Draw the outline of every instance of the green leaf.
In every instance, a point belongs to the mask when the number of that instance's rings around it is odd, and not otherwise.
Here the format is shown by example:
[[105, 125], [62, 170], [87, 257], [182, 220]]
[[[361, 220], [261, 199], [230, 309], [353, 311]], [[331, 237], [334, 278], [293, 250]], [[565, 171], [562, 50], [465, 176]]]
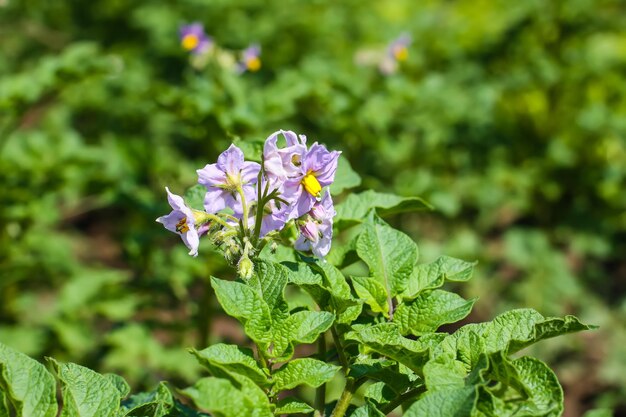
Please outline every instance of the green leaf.
[[20, 416], [39, 417], [56, 417], [57, 413], [56, 390], [56, 383], [54, 377], [47, 371], [43, 365], [27, 356], [5, 345], [0, 343], [0, 395], [0, 416], [4, 412], [7, 417], [10, 403]]
[[429, 391], [447, 390], [464, 387], [467, 374], [467, 370], [464, 364], [450, 356], [440, 356], [435, 359], [428, 362], [424, 367], [424, 375], [425, 383]]
[[389, 317], [389, 306], [386, 291], [382, 284], [373, 278], [367, 277], [351, 277], [351, 280], [356, 293], [367, 304], [368, 304], [374, 313], [383, 313], [384, 317]]
[[124, 378], [118, 375], [110, 373], [101, 375], [110, 381], [118, 390], [120, 398], [125, 398], [130, 392], [130, 387]]
[[441, 290], [434, 290], [421, 293], [417, 298], [411, 301], [400, 304], [395, 311], [393, 321], [399, 324], [400, 328], [400, 332], [404, 335], [411, 334], [418, 336], [427, 333], [431, 333], [435, 331], [443, 324], [456, 322], [464, 318], [469, 314], [476, 299], [466, 300], [454, 293]]
[[238, 388], [237, 383], [228, 379], [211, 377], [201, 379], [193, 386], [182, 391], [183, 394], [192, 399], [196, 406], [202, 410], [218, 416], [231, 417], [261, 417], [274, 416], [270, 410], [268, 401], [257, 403]]
[[277, 401], [276, 408], [273, 414], [277, 416], [287, 414], [307, 414], [311, 413], [315, 411], [313, 407], [302, 401], [296, 398], [292, 397], [287, 397]]
[[369, 402], [355, 409], [350, 415], [350, 417], [383, 417], [386, 415], [380, 411], [373, 405], [369, 403]]
[[63, 403], [61, 417], [109, 417], [116, 416], [120, 407], [121, 393], [116, 384], [112, 380], [88, 368], [72, 363], [64, 363], [58, 362], [53, 359], [49, 359], [53, 365], [61, 384]]
[[429, 358], [430, 347], [423, 344], [421, 340], [417, 341], [406, 338], [401, 335], [397, 324], [393, 323], [382, 323], [376, 325], [357, 328], [350, 332], [346, 333], [346, 338], [358, 341], [365, 347], [397, 361], [403, 364], [418, 374], [422, 374], [422, 368]]
[[359, 316], [362, 310], [362, 304], [352, 296], [350, 287], [341, 271], [326, 261], [311, 264], [312, 268], [322, 274], [324, 279], [322, 288], [328, 293], [328, 299], [329, 305], [320, 305], [325, 308], [328, 307], [336, 314], [336, 322], [340, 324], [350, 324]]
[[274, 381], [274, 390], [278, 392], [293, 388], [299, 385], [305, 384], [313, 387], [317, 387], [333, 378], [340, 367], [312, 358], [301, 358], [292, 360], [284, 365], [274, 373], [273, 377]]
[[543, 362], [535, 358], [527, 357], [522, 357], [513, 361], [513, 365], [517, 370], [521, 382], [528, 388], [529, 394], [529, 398], [526, 405], [520, 407], [515, 409], [515, 414], [520, 415], [524, 415], [552, 417], [557, 417], [561, 415], [563, 410], [563, 392], [556, 376]]
[[336, 195], [347, 189], [358, 187], [361, 183], [361, 178], [352, 168], [346, 157], [340, 157], [338, 160], [337, 170], [335, 176], [335, 181], [331, 184], [330, 189], [331, 194]]
[[234, 345], [223, 344], [219, 343], [211, 346], [200, 351], [192, 350], [192, 353], [196, 356], [200, 363], [210, 368], [216, 366], [229, 373], [235, 373], [246, 376], [259, 385], [266, 386], [269, 384], [267, 377], [254, 358], [252, 350]]
[[413, 271], [408, 282], [407, 288], [403, 294], [403, 298], [413, 299], [423, 290], [439, 288], [443, 285], [445, 281], [466, 281], [470, 279], [474, 268], [477, 262], [469, 262], [446, 256], [441, 256], [436, 261], [426, 264], [419, 264]]
[[450, 416], [461, 417], [472, 415], [477, 395], [476, 390], [473, 386], [449, 389], [431, 392], [425, 394], [408, 408], [402, 417], [414, 417], [437, 416], [446, 417]]
[[568, 315], [562, 318], [548, 318], [541, 322], [535, 323], [532, 333], [525, 339], [516, 338], [509, 343], [508, 350], [509, 353], [513, 353], [539, 341], [550, 338], [569, 333], [587, 330], [596, 329], [597, 326], [583, 324], [574, 316]]
[[373, 209], [381, 216], [385, 216], [400, 213], [421, 210], [432, 210], [431, 206], [423, 200], [417, 197], [401, 197], [396, 195], [376, 192], [372, 190], [369, 190], [358, 194], [351, 194], [340, 204], [336, 206], [337, 216], [336, 214], [335, 221], [340, 229], [347, 225], [359, 223], [365, 221], [369, 211]]
[[218, 300], [224, 309], [226, 313], [238, 319], [244, 326], [244, 330], [249, 337], [261, 346], [267, 347], [271, 341], [271, 333], [272, 321], [269, 308], [267, 304], [254, 289], [247, 285], [239, 282], [222, 280], [211, 277], [211, 284], [215, 291]]
[[544, 364], [535, 358], [523, 357], [511, 362], [501, 351], [490, 355], [488, 360], [489, 366], [482, 371], [482, 382], [477, 385], [479, 395], [475, 405], [482, 415], [498, 417], [512, 417], [520, 415], [531, 417], [555, 417], [560, 416], [563, 410], [563, 393], [555, 374]]
[[372, 384], [367, 387], [364, 393], [364, 397], [379, 406], [386, 404], [393, 400], [397, 395], [395, 391], [389, 387], [386, 383], [380, 381]]
[[374, 359], [370, 357], [358, 358], [357, 362], [351, 365], [349, 375], [356, 379], [364, 377], [373, 380], [383, 382], [397, 393], [399, 394], [405, 391], [408, 386], [411, 386], [417, 377], [413, 372], [406, 367], [404, 372], [396, 360], [382, 359]]
[[285, 322], [285, 328], [290, 330], [290, 341], [295, 341], [301, 343], [313, 343], [316, 341], [320, 334], [328, 330], [334, 321], [334, 315], [329, 312], [308, 311], [304, 310], [291, 314]]
[[503, 313], [490, 322], [471, 324], [464, 326], [456, 332], [448, 336], [437, 349], [436, 355], [444, 351], [453, 352], [465, 343], [466, 332], [475, 332], [482, 340], [482, 348], [485, 353], [490, 353], [502, 350], [510, 354], [541, 340], [559, 335], [582, 330], [592, 329], [595, 327], [580, 323], [578, 319], [572, 316], [567, 316], [563, 318], [545, 318], [533, 309], [518, 309]]
[[198, 184], [196, 184], [186, 190], [183, 196], [185, 203], [191, 208], [204, 211], [204, 200], [207, 190], [205, 186]]
[[368, 265], [371, 275], [377, 279], [384, 287], [389, 298], [403, 292], [406, 288], [410, 276], [417, 261], [418, 253], [417, 245], [407, 235], [392, 228], [385, 223], [381, 219], [374, 215], [371, 220], [363, 225], [363, 230], [357, 241], [357, 252], [360, 258]]
[[160, 382], [156, 389], [150, 392], [133, 395], [122, 403], [122, 409], [125, 413], [124, 416], [151, 417], [163, 417], [168, 416], [171, 409], [174, 405], [174, 401], [171, 393], [167, 386], [164, 382]]

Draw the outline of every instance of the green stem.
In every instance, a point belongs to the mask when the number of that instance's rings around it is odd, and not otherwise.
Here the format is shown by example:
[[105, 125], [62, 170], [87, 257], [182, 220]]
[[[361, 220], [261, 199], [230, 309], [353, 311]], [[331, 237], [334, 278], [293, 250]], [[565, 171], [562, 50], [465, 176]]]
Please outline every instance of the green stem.
[[411, 399], [423, 393], [426, 389], [425, 385], [421, 385], [417, 387], [409, 390], [400, 395], [393, 400], [382, 407], [380, 411], [384, 414], [390, 413], [399, 406]]
[[346, 385], [330, 417], [343, 417], [349, 406], [352, 398], [356, 389], [354, 377], [347, 377]]
[[339, 361], [342, 367], [345, 374], [347, 375], [349, 368], [349, 363], [344, 351], [343, 352], [343, 347], [340, 336], [337, 331], [334, 325], [331, 328], [331, 332], [336, 348], [338, 356]]
[[[319, 412], [321, 416], [324, 416], [325, 407], [326, 389], [326, 384], [323, 384], [318, 387], [316, 391], [315, 402], [315, 407]], [[325, 333], [322, 333], [318, 340], [318, 359], [325, 362], [326, 356], [326, 344]]]
[[242, 205], [243, 211], [242, 221], [244, 230], [243, 233], [244, 236], [247, 236], [249, 232], [248, 227], [248, 222], [249, 210], [245, 197], [242, 186], [240, 184], [237, 188], [237, 191], [241, 198]]

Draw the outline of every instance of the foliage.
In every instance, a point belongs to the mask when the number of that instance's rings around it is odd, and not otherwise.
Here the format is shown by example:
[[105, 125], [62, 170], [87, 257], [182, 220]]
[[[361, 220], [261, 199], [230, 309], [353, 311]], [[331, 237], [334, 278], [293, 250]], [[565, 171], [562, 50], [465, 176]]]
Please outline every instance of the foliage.
[[[217, 254], [203, 263], [188, 259], [182, 247], [171, 250], [166, 237], [152, 222], [166, 209], [160, 197], [165, 182], [178, 191], [193, 181], [193, 171], [231, 142], [254, 149], [267, 132], [282, 126], [304, 131], [343, 153], [363, 179], [361, 187], [371, 193], [424, 196], [436, 210], [425, 215], [408, 214], [406, 207], [386, 220], [420, 241], [421, 266], [433, 263], [441, 253], [480, 261], [475, 279], [460, 288], [465, 301], [481, 296], [470, 318], [484, 321], [510, 308], [526, 305], [551, 315], [574, 313], [607, 329], [565, 342], [552, 341], [531, 352], [554, 365], [566, 389], [579, 387], [578, 408], [625, 406], [624, 307], [625, 158], [624, 143], [624, 16], [620, 0], [573, 0], [565, 2], [408, 1], [369, 2], [320, 0], [308, 2], [238, 0], [168, 4], [151, 0], [139, 3], [108, 0], [55, 2], [3, 0], [0, 5], [0, 184], [0, 341], [40, 358], [46, 355], [87, 365], [102, 372], [119, 371], [134, 385], [151, 386], [164, 376], [180, 382], [192, 382], [201, 371], [179, 346], [205, 347], [209, 340], [208, 312], [218, 315], [205, 276], [232, 277], [232, 273]], [[219, 45], [235, 52], [256, 41], [263, 45], [261, 71], [240, 76], [214, 66], [196, 70], [178, 43], [178, 25], [201, 20]], [[376, 67], [357, 66], [354, 57], [362, 50], [379, 49], [405, 31], [413, 38], [407, 59], [393, 76], [382, 76]], [[348, 272], [356, 295], [384, 315], [380, 281], [361, 267]], [[328, 259], [337, 265], [356, 256], [349, 229], [340, 250], [333, 250]], [[336, 221], [338, 225], [358, 223], [369, 208], [355, 201], [365, 211]], [[357, 308], [345, 301], [341, 320], [347, 321]], [[410, 280], [414, 292], [430, 283]], [[365, 193], [343, 196], [352, 200]]]

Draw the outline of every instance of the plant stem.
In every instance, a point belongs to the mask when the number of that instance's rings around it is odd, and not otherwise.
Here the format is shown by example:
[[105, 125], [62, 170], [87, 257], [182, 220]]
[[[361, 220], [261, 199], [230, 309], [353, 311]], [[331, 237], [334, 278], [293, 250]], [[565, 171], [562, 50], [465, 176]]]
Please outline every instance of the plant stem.
[[245, 197], [242, 186], [240, 184], [237, 188], [237, 191], [240, 196], [242, 204], [243, 213], [242, 220], [244, 230], [243, 233], [244, 236], [248, 236], [249, 231], [248, 226], [248, 222], [249, 210]]
[[355, 382], [354, 378], [348, 377], [346, 381], [346, 385], [330, 417], [343, 417], [350, 403], [356, 389]]
[[336, 348], [338, 356], [339, 361], [342, 367], [345, 374], [347, 375], [349, 368], [349, 363], [346, 356], [343, 350], [343, 345], [342, 345], [340, 336], [337, 331], [334, 325], [331, 327], [331, 331]]
[[417, 396], [425, 391], [425, 385], [421, 385], [417, 387], [409, 390], [400, 395], [393, 400], [382, 407], [380, 411], [384, 414], [391, 413], [393, 410], [407, 401]]
[[[315, 407], [319, 412], [321, 416], [324, 416], [325, 405], [326, 389], [326, 384], [323, 384], [318, 387], [316, 391], [315, 402]], [[326, 344], [325, 333], [322, 333], [318, 340], [318, 359], [325, 362], [326, 352]]]

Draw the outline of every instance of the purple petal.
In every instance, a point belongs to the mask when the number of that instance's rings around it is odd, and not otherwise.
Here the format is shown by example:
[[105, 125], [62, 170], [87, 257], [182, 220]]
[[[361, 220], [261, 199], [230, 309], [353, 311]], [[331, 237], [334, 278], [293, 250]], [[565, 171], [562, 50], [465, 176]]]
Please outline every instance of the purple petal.
[[226, 184], [227, 179], [224, 172], [218, 168], [217, 164], [207, 164], [205, 167], [196, 171], [198, 175], [198, 183], [207, 187], [216, 186]]
[[217, 166], [219, 169], [232, 176], [238, 175], [244, 163], [244, 155], [242, 151], [238, 147], [233, 144], [231, 144], [229, 148], [218, 156]]
[[225, 200], [229, 193], [219, 188], [210, 187], [205, 195], [204, 202], [204, 207], [207, 213], [214, 214], [228, 206]]
[[189, 254], [195, 257], [198, 253], [199, 237], [198, 233], [195, 228], [191, 227], [188, 232], [181, 235], [181, 237], [186, 246], [190, 249]]
[[256, 184], [258, 178], [258, 174], [260, 170], [260, 164], [253, 162], [245, 161], [241, 170], [241, 179], [244, 184], [248, 183], [252, 184]]

